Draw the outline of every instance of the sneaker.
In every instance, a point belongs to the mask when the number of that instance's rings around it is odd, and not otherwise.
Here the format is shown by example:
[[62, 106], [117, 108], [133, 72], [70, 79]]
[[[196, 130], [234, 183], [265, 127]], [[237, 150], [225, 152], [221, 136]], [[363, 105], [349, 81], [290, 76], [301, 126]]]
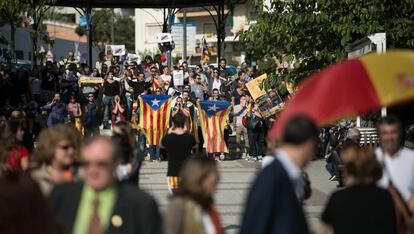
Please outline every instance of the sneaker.
[[245, 153], [243, 153], [242, 156], [242, 158], [246, 158], [247, 154]]
[[336, 180], [336, 176], [334, 175], [328, 180], [332, 181]]
[[216, 156], [215, 159], [215, 161], [220, 162], [220, 160], [221, 162], [220, 157]]

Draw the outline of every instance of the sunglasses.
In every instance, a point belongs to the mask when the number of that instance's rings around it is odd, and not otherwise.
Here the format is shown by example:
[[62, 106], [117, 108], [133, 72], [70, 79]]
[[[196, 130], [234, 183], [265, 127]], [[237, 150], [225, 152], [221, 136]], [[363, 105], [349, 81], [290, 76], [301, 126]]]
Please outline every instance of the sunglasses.
[[89, 95], [88, 98], [93, 98], [95, 96]]
[[218, 72], [213, 72], [214, 74], [218, 74]]
[[72, 144], [66, 144], [64, 145], [58, 145], [57, 147], [61, 149], [66, 151], [70, 149], [74, 149], [76, 147]]
[[85, 167], [83, 168], [88, 168], [92, 165], [95, 165], [100, 168], [108, 168], [111, 164], [111, 162], [109, 161], [103, 160], [91, 161], [87, 160], [84, 160], [80, 161], [80, 166]]
[[154, 73], [157, 71], [155, 70], [150, 71], [153, 73]]

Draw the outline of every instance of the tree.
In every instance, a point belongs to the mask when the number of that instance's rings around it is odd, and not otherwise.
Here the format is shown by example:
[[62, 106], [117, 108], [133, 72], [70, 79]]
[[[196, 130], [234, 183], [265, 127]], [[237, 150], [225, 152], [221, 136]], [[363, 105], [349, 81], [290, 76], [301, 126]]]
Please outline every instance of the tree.
[[26, 0], [27, 12], [27, 16], [32, 18], [33, 22], [31, 25], [31, 35], [33, 47], [33, 51], [32, 56], [33, 65], [36, 66], [37, 64], [37, 60], [38, 52], [37, 54], [38, 42], [38, 38], [46, 43], [53, 45], [54, 41], [50, 39], [48, 35], [42, 31], [41, 22], [46, 15], [51, 6], [53, 6], [55, 0]]
[[11, 47], [10, 50], [12, 57], [12, 58], [16, 58], [15, 53], [15, 39], [16, 29], [20, 26], [21, 26], [23, 17], [23, 13], [25, 10], [25, 6], [22, 2], [18, 1], [1, 0], [0, 3], [0, 12], [1, 14], [0, 25], [9, 24], [11, 30], [10, 41], [9, 47]]
[[[387, 32], [387, 48], [414, 48], [414, 1], [406, 0], [386, 0], [382, 1], [370, 0], [359, 1], [351, 0], [273, 0], [267, 11], [263, 11], [262, 0], [254, 2], [260, 11], [257, 23], [241, 35], [241, 40], [247, 50], [253, 57], [264, 60], [264, 64], [274, 60], [274, 68], [277, 61], [281, 62], [283, 57], [291, 61], [296, 61], [294, 69], [288, 71], [284, 70], [276, 75], [276, 69], [269, 69], [273, 71], [268, 82], [273, 86], [277, 86], [284, 82], [292, 82], [296, 84], [318, 70], [346, 57], [345, 48], [347, 44], [371, 34], [379, 32]], [[270, 66], [265, 66], [268, 71]]]
[[[93, 11], [92, 19], [93, 35], [93, 41], [94, 45], [102, 50], [104, 49], [104, 45], [111, 42], [111, 20], [112, 14], [110, 11], [103, 9], [99, 10]], [[114, 26], [114, 39], [117, 44], [125, 44], [127, 51], [134, 51], [135, 43], [134, 36], [135, 26], [134, 22], [131, 18], [115, 15]], [[80, 36], [86, 35], [86, 27], [82, 27], [78, 26], [75, 31]]]

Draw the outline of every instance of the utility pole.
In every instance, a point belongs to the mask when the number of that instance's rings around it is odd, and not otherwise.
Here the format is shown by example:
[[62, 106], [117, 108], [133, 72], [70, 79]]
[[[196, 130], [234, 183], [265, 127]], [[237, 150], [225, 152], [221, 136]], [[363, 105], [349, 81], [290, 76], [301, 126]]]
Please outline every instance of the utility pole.
[[186, 24], [187, 26], [186, 12], [186, 8], [184, 8], [183, 11], [183, 61], [187, 61], [187, 29]]
[[92, 60], [92, 37], [93, 33], [92, 20], [92, 9], [90, 4], [86, 10], [86, 15], [88, 38], [88, 64], [91, 69], [93, 67]]
[[114, 35], [114, 19], [115, 15], [113, 7], [111, 10], [112, 14], [111, 21], [111, 43], [114, 44], [115, 44]]

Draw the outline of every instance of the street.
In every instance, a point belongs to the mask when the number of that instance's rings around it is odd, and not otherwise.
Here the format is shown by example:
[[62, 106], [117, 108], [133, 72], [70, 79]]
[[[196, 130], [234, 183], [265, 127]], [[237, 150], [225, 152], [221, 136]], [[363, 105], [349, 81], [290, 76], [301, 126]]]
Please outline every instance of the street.
[[[259, 168], [259, 163], [253, 163], [242, 160], [236, 160], [234, 161], [225, 161], [218, 163], [220, 170], [220, 181], [217, 193], [215, 197], [216, 206], [220, 214], [221, 220], [226, 233], [238, 233], [240, 226], [240, 220], [243, 213], [245, 198], [252, 182]], [[335, 189], [335, 183], [328, 180], [329, 176], [324, 168], [325, 164], [324, 160], [312, 161], [307, 168], [312, 184], [312, 195], [310, 199], [306, 201], [305, 206], [306, 213], [310, 227], [313, 229], [318, 225], [319, 216], [322, 211], [329, 194]], [[168, 196], [166, 178], [167, 162], [153, 163], [145, 161], [140, 173], [140, 187], [154, 196], [157, 200], [161, 211], [165, 209], [168, 203]], [[258, 215], [261, 213], [258, 210]]]

